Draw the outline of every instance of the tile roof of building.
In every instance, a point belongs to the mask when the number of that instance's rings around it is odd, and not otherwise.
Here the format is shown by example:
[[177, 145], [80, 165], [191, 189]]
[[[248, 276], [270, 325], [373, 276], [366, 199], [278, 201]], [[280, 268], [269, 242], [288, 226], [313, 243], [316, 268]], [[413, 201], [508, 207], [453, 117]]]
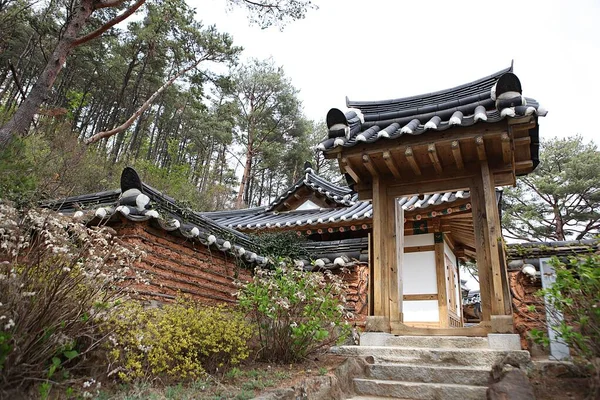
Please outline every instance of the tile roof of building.
[[[251, 264], [266, 265], [270, 260], [266, 257], [259, 255], [260, 250], [251, 237], [239, 231], [226, 226], [221, 222], [230, 218], [238, 218], [266, 211], [265, 207], [239, 210], [201, 213], [187, 209], [181, 206], [171, 197], [140, 181], [133, 169], [127, 167], [122, 174], [137, 177], [138, 187], [132, 191], [125, 187], [121, 189], [99, 192], [43, 202], [40, 206], [53, 209], [65, 215], [70, 215], [84, 223], [91, 223], [113, 221], [123, 217], [134, 222], [148, 221], [152, 224], [168, 232], [219, 250]], [[348, 241], [324, 242], [305, 242], [306, 249], [317, 258], [312, 262], [305, 260], [297, 260], [307, 269], [312, 269], [315, 265], [319, 268], [335, 268], [352, 266], [358, 262], [366, 262], [365, 258], [360, 256], [360, 251], [356, 248], [365, 245], [359, 240], [349, 239]]]
[[[356, 201], [354, 205], [347, 207], [313, 209], [305, 210], [297, 210], [286, 212], [270, 211], [265, 208], [256, 208], [243, 210], [203, 213], [201, 214], [207, 217], [213, 219], [217, 222], [230, 228], [245, 230], [262, 230], [299, 227], [347, 221], [355, 221], [359, 222], [370, 219], [372, 215], [372, 206], [370, 201]], [[398, 198], [399, 203], [405, 211], [412, 211], [424, 209], [446, 203], [452, 203], [458, 200], [469, 198], [469, 191], [458, 191], [454, 192], [428, 194], [419, 199], [418, 195]]]
[[510, 67], [470, 83], [437, 92], [403, 98], [379, 101], [346, 101], [348, 107], [352, 109], [345, 113], [337, 109], [330, 110], [327, 116], [327, 123], [329, 130], [328, 137], [319, 144], [318, 148], [326, 152], [338, 147], [352, 147], [362, 142], [372, 143], [382, 139], [396, 139], [406, 135], [419, 135], [429, 131], [442, 131], [459, 126], [467, 127], [481, 122], [494, 123], [507, 118], [527, 116], [544, 116], [548, 113], [535, 99], [521, 96], [521, 86], [517, 77], [513, 74]]
[[317, 175], [309, 163], [307, 163], [302, 177], [293, 185], [285, 191], [266, 207], [267, 212], [276, 208], [301, 188], [306, 187], [310, 190], [320, 194], [324, 196], [331, 201], [341, 206], [350, 206], [354, 205], [357, 199], [357, 194], [353, 192], [350, 188], [336, 185], [328, 181]]

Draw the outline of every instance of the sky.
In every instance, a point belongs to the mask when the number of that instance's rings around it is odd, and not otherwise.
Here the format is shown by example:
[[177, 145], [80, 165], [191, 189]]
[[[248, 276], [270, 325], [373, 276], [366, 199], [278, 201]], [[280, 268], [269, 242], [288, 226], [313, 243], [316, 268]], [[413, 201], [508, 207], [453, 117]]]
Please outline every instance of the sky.
[[229, 11], [224, 0], [189, 0], [189, 4], [197, 9], [197, 18], [233, 35], [234, 43], [245, 48], [241, 59], [272, 57], [276, 64], [283, 66], [285, 73], [299, 91], [306, 116], [313, 120], [324, 121], [327, 111], [334, 107], [344, 110], [346, 95], [352, 100], [379, 100], [404, 97], [450, 88], [488, 75], [507, 67], [514, 59], [514, 71], [521, 81], [524, 95], [535, 99], [550, 112], [547, 116], [539, 121], [542, 138], [564, 137], [580, 134], [587, 140], [595, 140], [597, 128], [585, 111], [593, 113], [600, 109], [600, 22], [600, 0], [544, 1], [488, 1], [312, 0], [320, 9], [308, 11], [305, 19], [289, 23], [282, 32], [274, 27], [264, 30], [249, 24], [245, 11], [239, 7]]

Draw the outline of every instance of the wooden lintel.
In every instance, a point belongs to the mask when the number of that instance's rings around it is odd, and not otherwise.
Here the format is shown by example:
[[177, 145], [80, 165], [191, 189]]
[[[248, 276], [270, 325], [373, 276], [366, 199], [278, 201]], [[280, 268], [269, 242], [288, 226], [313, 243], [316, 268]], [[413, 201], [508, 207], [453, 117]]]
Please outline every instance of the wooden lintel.
[[479, 161], [484, 161], [487, 159], [485, 147], [485, 144], [483, 136], [479, 136], [475, 138], [475, 142], [476, 144], [478, 157]]
[[463, 175], [465, 176], [439, 178], [435, 180], [431, 180], [419, 182], [418, 180], [396, 184], [388, 186], [387, 191], [388, 195], [397, 197], [417, 194], [436, 193], [448, 191], [464, 190], [468, 190], [472, 181], [472, 175]]
[[379, 176], [379, 174], [369, 155], [364, 155], [362, 156], [362, 160], [364, 167], [368, 170], [371, 175], [371, 176], [375, 177]]
[[344, 157], [340, 159], [340, 168], [342, 172], [342, 173], [346, 173], [350, 175], [355, 182], [356, 183], [360, 183], [361, 179], [352, 166], [348, 158]]
[[429, 157], [432, 162], [435, 169], [438, 174], [441, 174], [443, 171], [443, 169], [438, 156], [436, 148], [435, 143], [430, 143], [428, 146], [428, 151]]
[[457, 167], [460, 171], [464, 169], [464, 163], [461, 151], [460, 144], [459, 140], [454, 140], [451, 144], [452, 153]]
[[505, 131], [501, 136], [502, 151], [503, 159], [504, 164], [512, 164], [512, 158], [511, 143], [510, 136]]
[[400, 176], [399, 168], [396, 162], [391, 155], [390, 151], [385, 151], [383, 154], [383, 158], [385, 163], [387, 167], [396, 179], [401, 179], [401, 174]]
[[411, 147], [407, 147], [404, 153], [407, 160], [414, 173], [419, 176], [421, 175], [421, 171], [414, 157], [413, 151]]

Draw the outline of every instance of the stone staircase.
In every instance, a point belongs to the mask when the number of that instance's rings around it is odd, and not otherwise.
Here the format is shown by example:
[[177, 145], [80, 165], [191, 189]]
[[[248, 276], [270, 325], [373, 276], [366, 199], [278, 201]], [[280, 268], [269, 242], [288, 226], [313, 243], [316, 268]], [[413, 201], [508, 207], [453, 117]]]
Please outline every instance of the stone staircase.
[[395, 336], [387, 334], [367, 333], [361, 337], [361, 346], [342, 346], [331, 349], [333, 353], [346, 356], [362, 357], [369, 363], [365, 376], [353, 379], [354, 391], [357, 395], [354, 400], [378, 399], [457, 400], [475, 400], [486, 399], [486, 391], [489, 383], [492, 366], [496, 363], [502, 362], [508, 354], [511, 362], [526, 365], [531, 362], [529, 352], [520, 350], [504, 350], [492, 348], [498, 346], [496, 340], [491, 347], [488, 338], [474, 337]]

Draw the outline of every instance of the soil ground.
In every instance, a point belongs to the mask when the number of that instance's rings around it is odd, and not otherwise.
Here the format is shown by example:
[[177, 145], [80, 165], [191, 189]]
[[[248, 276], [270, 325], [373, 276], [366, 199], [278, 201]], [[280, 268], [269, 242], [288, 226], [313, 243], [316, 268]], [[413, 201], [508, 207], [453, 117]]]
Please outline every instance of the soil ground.
[[100, 400], [190, 400], [194, 399], [205, 400], [224, 400], [229, 399], [242, 400], [251, 399], [261, 393], [270, 389], [292, 387], [298, 384], [307, 377], [325, 375], [334, 371], [346, 358], [332, 355], [322, 355], [300, 363], [285, 365], [281, 365], [259, 362], [248, 362], [232, 369], [220, 376], [211, 376], [186, 385], [164, 386], [157, 382], [153, 383], [129, 385], [115, 385], [111, 387], [104, 387], [97, 390], [91, 390], [92, 398]]

